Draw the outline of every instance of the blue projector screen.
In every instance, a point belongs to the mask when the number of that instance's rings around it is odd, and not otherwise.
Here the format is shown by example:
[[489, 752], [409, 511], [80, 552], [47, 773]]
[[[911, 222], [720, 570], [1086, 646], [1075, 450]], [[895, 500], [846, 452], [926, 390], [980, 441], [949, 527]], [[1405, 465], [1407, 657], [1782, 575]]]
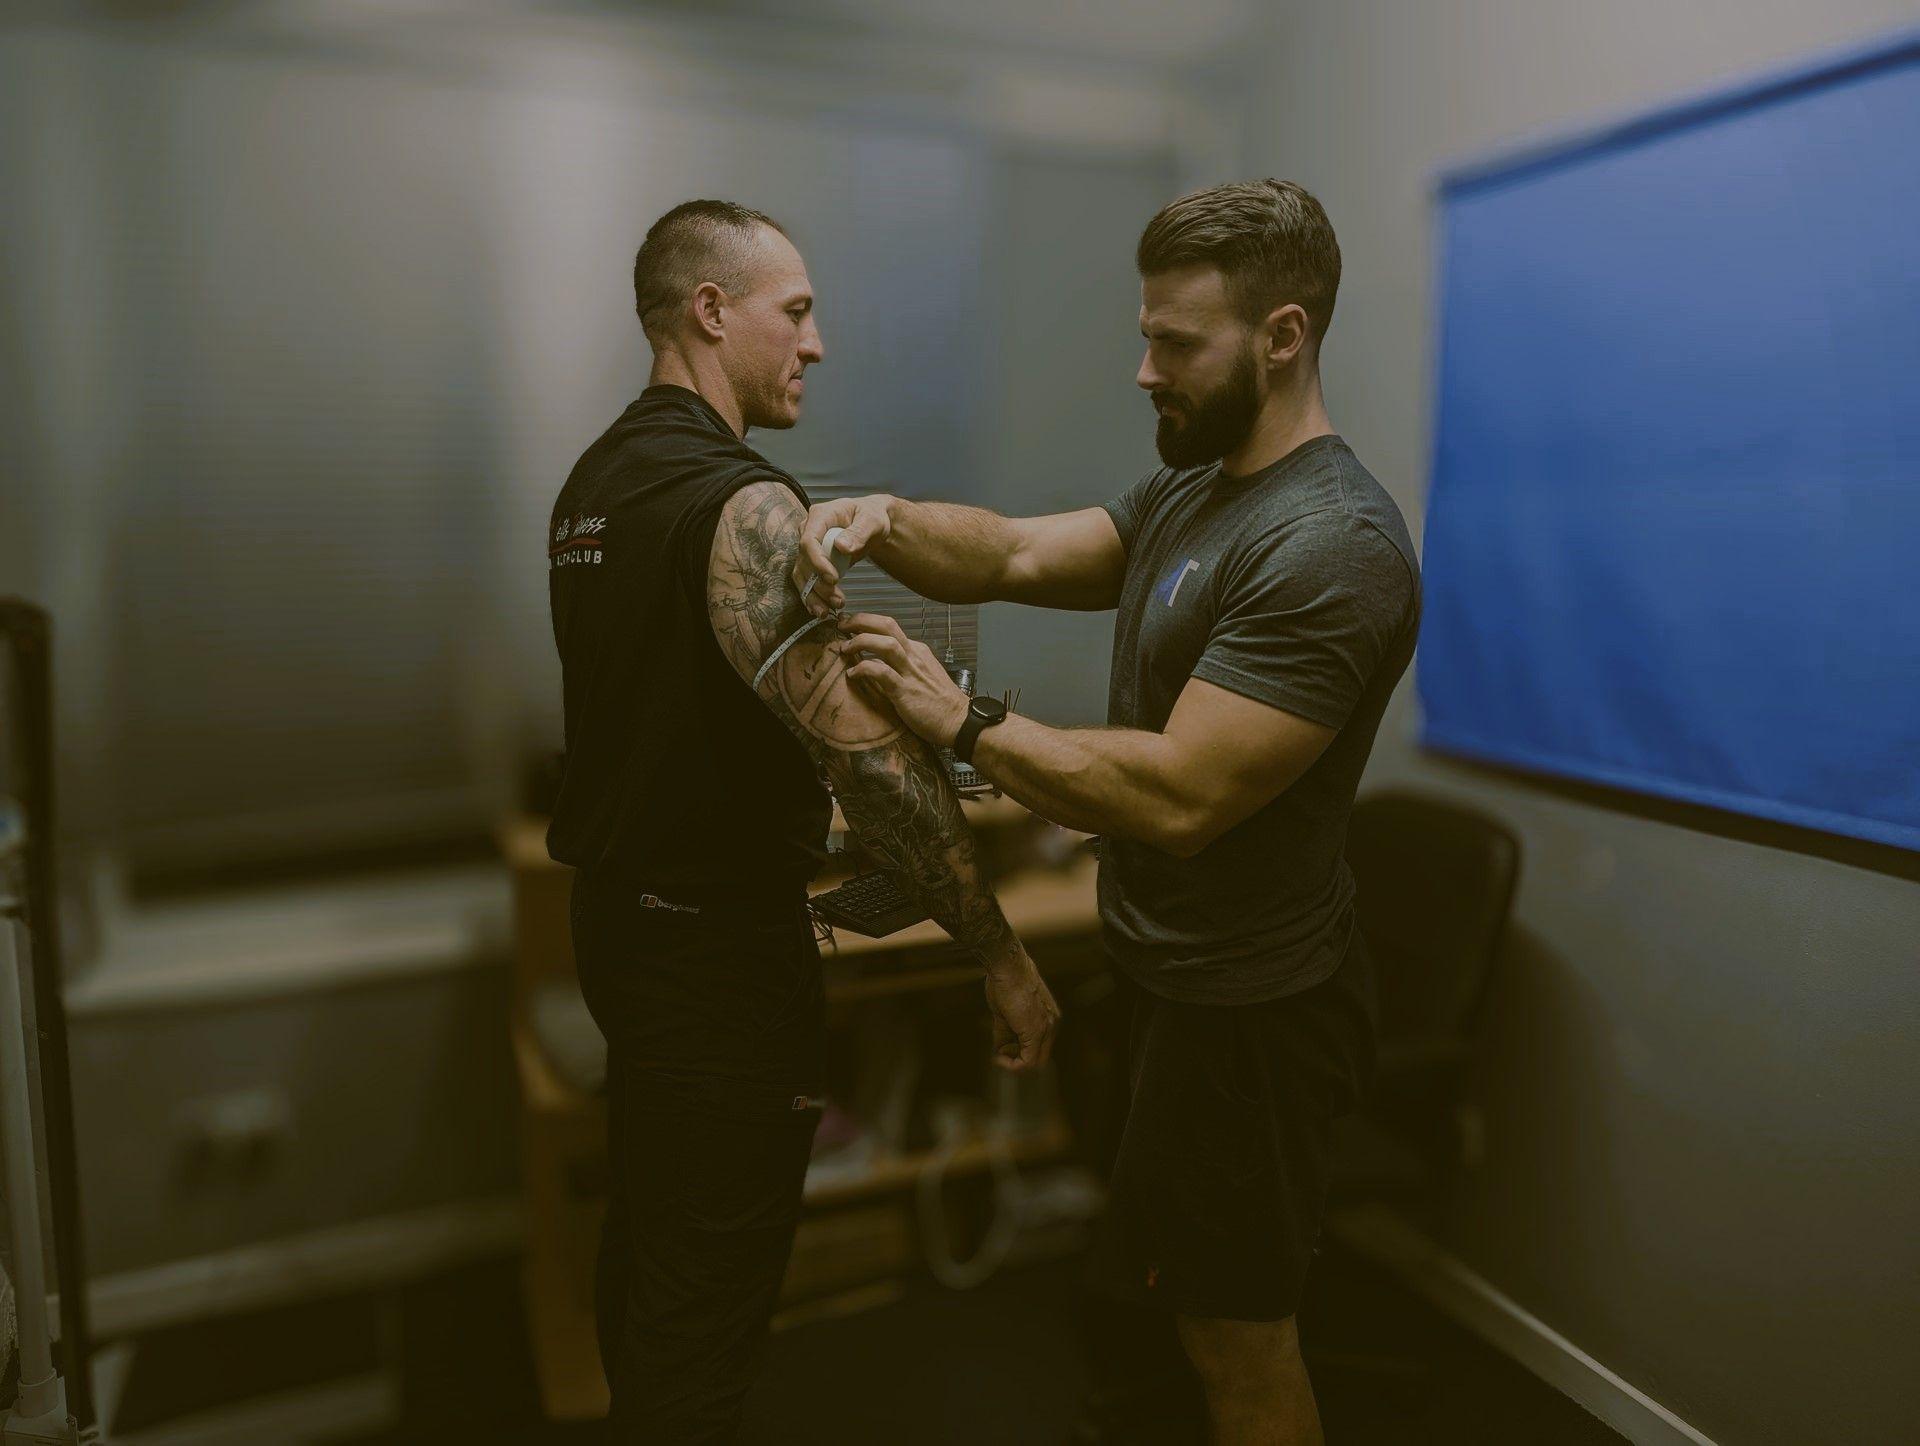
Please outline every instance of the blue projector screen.
[[1567, 143], [1454, 173], [1441, 183], [1441, 323], [1434, 469], [1425, 535], [1426, 614], [1418, 675], [1425, 744], [1446, 751], [1920, 850], [1920, 34]]

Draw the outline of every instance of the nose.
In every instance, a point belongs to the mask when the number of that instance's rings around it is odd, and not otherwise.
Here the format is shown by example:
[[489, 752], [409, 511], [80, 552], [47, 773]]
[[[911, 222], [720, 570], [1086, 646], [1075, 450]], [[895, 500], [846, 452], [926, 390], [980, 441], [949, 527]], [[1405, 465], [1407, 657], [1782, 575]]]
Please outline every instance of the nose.
[[1144, 354], [1136, 376], [1136, 386], [1151, 393], [1165, 386], [1165, 379], [1153, 365], [1151, 349]]
[[803, 334], [798, 355], [802, 361], [809, 364], [816, 364], [824, 360], [824, 346], [817, 326], [809, 319], [808, 326]]

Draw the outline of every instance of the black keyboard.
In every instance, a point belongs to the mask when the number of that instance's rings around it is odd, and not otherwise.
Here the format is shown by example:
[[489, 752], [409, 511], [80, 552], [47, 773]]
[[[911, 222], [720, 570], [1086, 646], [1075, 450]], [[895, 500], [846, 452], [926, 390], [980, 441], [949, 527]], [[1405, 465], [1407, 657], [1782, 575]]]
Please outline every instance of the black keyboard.
[[892, 871], [878, 871], [858, 876], [835, 888], [812, 898], [811, 907], [816, 916], [837, 928], [844, 928], [869, 937], [884, 937], [928, 918], [928, 913], [902, 891]]

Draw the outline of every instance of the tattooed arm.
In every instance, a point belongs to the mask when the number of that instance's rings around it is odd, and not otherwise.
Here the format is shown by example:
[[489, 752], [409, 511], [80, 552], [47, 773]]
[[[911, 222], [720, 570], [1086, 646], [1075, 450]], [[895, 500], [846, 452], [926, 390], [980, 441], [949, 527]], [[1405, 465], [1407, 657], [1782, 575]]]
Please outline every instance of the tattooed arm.
[[[888, 705], [862, 692], [848, 680], [833, 627], [824, 625], [786, 649], [758, 686], [758, 694], [824, 769], [849, 823], [866, 846], [898, 872], [904, 888], [960, 943], [983, 963], [1001, 1063], [1028, 1068], [1045, 1060], [1059, 1010], [1002, 913], [978, 866], [972, 839], [950, 779], [937, 754], [901, 724]], [[806, 513], [797, 496], [777, 482], [742, 487], [726, 504], [716, 529], [709, 561], [707, 596], [710, 621], [724, 654], [743, 679], [751, 682], [771, 654], [811, 617], [791, 581]]]

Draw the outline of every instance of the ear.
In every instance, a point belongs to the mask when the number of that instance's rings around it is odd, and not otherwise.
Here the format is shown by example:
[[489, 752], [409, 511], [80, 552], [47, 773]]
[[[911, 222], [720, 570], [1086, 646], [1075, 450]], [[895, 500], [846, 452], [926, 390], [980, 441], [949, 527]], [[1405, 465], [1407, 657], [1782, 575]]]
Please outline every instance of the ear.
[[726, 293], [713, 282], [702, 282], [691, 296], [691, 311], [695, 325], [709, 340], [718, 342], [724, 338], [725, 309], [728, 301]]
[[1262, 334], [1264, 341], [1264, 359], [1269, 366], [1283, 367], [1292, 363], [1308, 345], [1311, 332], [1309, 320], [1303, 308], [1294, 302], [1271, 311], [1265, 320]]

